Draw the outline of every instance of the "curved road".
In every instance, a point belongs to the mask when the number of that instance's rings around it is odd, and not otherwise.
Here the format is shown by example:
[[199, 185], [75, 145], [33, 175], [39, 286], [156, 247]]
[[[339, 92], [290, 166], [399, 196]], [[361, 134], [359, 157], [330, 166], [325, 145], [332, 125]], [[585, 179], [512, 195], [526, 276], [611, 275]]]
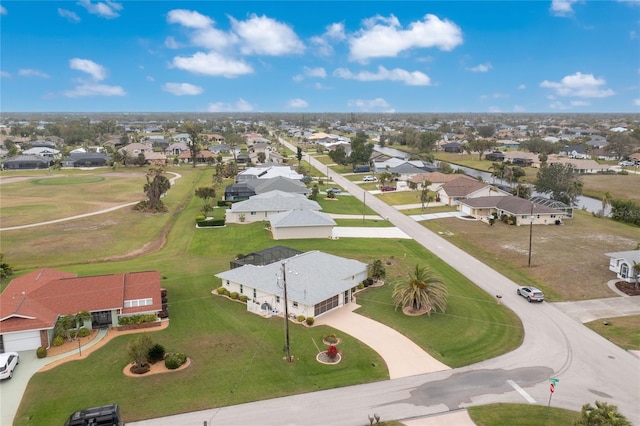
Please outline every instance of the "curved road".
[[[549, 378], [560, 379], [550, 405], [579, 411], [582, 405], [600, 400], [617, 405], [623, 414], [635, 424], [640, 425], [640, 360], [587, 328], [549, 303], [530, 304], [516, 294], [517, 284], [375, 197], [367, 197], [367, 205], [456, 269], [489, 294], [502, 296], [502, 303], [514, 311], [521, 319], [525, 333], [524, 342], [518, 349], [498, 357], [461, 368], [373, 383], [298, 395], [138, 422], [133, 424], [139, 426], [162, 425], [200, 426], [205, 422], [210, 425], [276, 424], [281, 425], [346, 425], [367, 424], [367, 416], [377, 413], [382, 420], [416, 418], [460, 409], [468, 406], [500, 402], [525, 403], [547, 405], [550, 400]], [[315, 159], [309, 158], [310, 163], [320, 171], [326, 170], [330, 178], [354, 196], [364, 199], [364, 192], [360, 187], [334, 172]], [[286, 145], [295, 151], [295, 147], [281, 140]]]

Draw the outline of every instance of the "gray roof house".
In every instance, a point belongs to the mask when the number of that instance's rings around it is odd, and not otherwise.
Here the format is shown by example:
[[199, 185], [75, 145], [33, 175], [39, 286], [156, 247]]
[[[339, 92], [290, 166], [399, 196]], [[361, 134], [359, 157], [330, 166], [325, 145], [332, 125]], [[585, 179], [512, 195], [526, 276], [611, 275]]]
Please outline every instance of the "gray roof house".
[[84, 152], [76, 152], [71, 154], [61, 161], [62, 167], [68, 168], [87, 167], [101, 167], [108, 166], [110, 161], [110, 157], [104, 153]]
[[39, 156], [31, 155], [17, 155], [19, 156], [8, 158], [2, 162], [2, 168], [6, 170], [14, 170], [37, 169], [45, 169], [51, 166], [52, 160], [48, 158]]
[[305, 196], [301, 194], [289, 193], [277, 190], [273, 190], [265, 193], [252, 196], [247, 200], [232, 204], [230, 209], [226, 209], [226, 223], [247, 223], [268, 220], [271, 215], [291, 210], [321, 210], [320, 205], [315, 201], [310, 200]]
[[631, 283], [636, 283], [636, 278], [640, 280], [640, 276], [637, 276], [634, 270], [634, 264], [640, 264], [640, 250], [632, 250], [628, 251], [608, 253], [604, 254], [610, 258], [609, 269], [610, 270], [616, 273], [616, 277], [624, 281]]
[[362, 262], [333, 255], [318, 251], [310, 251], [276, 262], [265, 265], [246, 265], [214, 275], [222, 280], [221, 286], [230, 291], [248, 296], [247, 311], [267, 316], [284, 313], [284, 288], [287, 287], [287, 310], [291, 316], [316, 317], [350, 303], [353, 290], [367, 278], [367, 265]]
[[276, 240], [285, 239], [329, 238], [333, 237], [333, 229], [337, 224], [328, 214], [313, 210], [291, 210], [289, 211], [273, 214], [269, 218], [271, 226], [272, 237]]
[[465, 214], [487, 222], [495, 213], [499, 219], [503, 214], [515, 218], [515, 226], [534, 224], [561, 224], [561, 219], [565, 217], [564, 212], [553, 208], [538, 204], [528, 200], [510, 195], [504, 196], [486, 196], [474, 198], [460, 199], [458, 202], [461, 212]]
[[275, 190], [279, 190], [284, 192], [302, 194], [307, 196], [312, 190], [299, 180], [295, 180], [284, 177], [275, 177], [267, 179], [253, 179], [242, 182], [229, 185], [225, 188], [225, 200], [230, 201], [241, 200], [245, 200], [256, 194], [261, 194]]

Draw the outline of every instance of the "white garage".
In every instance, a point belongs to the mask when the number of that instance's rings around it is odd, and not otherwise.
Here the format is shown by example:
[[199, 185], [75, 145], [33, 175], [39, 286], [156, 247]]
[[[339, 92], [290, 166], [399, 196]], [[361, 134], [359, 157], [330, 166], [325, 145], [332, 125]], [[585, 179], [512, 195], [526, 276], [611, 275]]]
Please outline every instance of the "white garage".
[[14, 351], [15, 352], [30, 350], [34, 350], [41, 346], [40, 333], [37, 329], [34, 331], [26, 331], [11, 333], [6, 333], [1, 336], [4, 350], [6, 352]]

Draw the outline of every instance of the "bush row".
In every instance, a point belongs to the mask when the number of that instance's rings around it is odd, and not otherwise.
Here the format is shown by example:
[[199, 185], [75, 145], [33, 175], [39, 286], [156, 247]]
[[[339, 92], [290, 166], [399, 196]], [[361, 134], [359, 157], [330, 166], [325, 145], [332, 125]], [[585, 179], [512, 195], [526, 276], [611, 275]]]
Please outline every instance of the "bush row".
[[154, 314], [139, 314], [135, 315], [120, 317], [118, 321], [119, 325], [135, 325], [143, 323], [151, 322], [155, 322], [157, 320], [157, 316]]
[[207, 220], [196, 220], [196, 223], [198, 227], [220, 227], [225, 226], [225, 220], [223, 219], [211, 219]]

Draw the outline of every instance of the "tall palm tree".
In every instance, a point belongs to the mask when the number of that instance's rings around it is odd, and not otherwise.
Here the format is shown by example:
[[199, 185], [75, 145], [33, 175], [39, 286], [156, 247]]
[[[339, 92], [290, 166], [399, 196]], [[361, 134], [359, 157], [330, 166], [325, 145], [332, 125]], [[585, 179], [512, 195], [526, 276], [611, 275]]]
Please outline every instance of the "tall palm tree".
[[633, 424], [621, 413], [620, 413], [617, 406], [608, 404], [607, 402], [595, 401], [595, 408], [589, 404], [583, 405], [580, 418], [574, 422], [574, 425], [595, 426], [630, 426]]
[[430, 269], [416, 264], [415, 270], [409, 274], [409, 281], [396, 284], [392, 294], [393, 301], [396, 309], [401, 306], [413, 313], [423, 314], [424, 313], [430, 314], [438, 310], [445, 313], [446, 307], [446, 299], [448, 294], [448, 290], [443, 281], [439, 278], [435, 277]]
[[76, 328], [76, 336], [77, 336], [80, 329], [84, 326], [84, 322], [88, 320], [88, 321], [92, 321], [92, 317], [90, 313], [86, 311], [81, 311], [72, 316], [74, 317]]

